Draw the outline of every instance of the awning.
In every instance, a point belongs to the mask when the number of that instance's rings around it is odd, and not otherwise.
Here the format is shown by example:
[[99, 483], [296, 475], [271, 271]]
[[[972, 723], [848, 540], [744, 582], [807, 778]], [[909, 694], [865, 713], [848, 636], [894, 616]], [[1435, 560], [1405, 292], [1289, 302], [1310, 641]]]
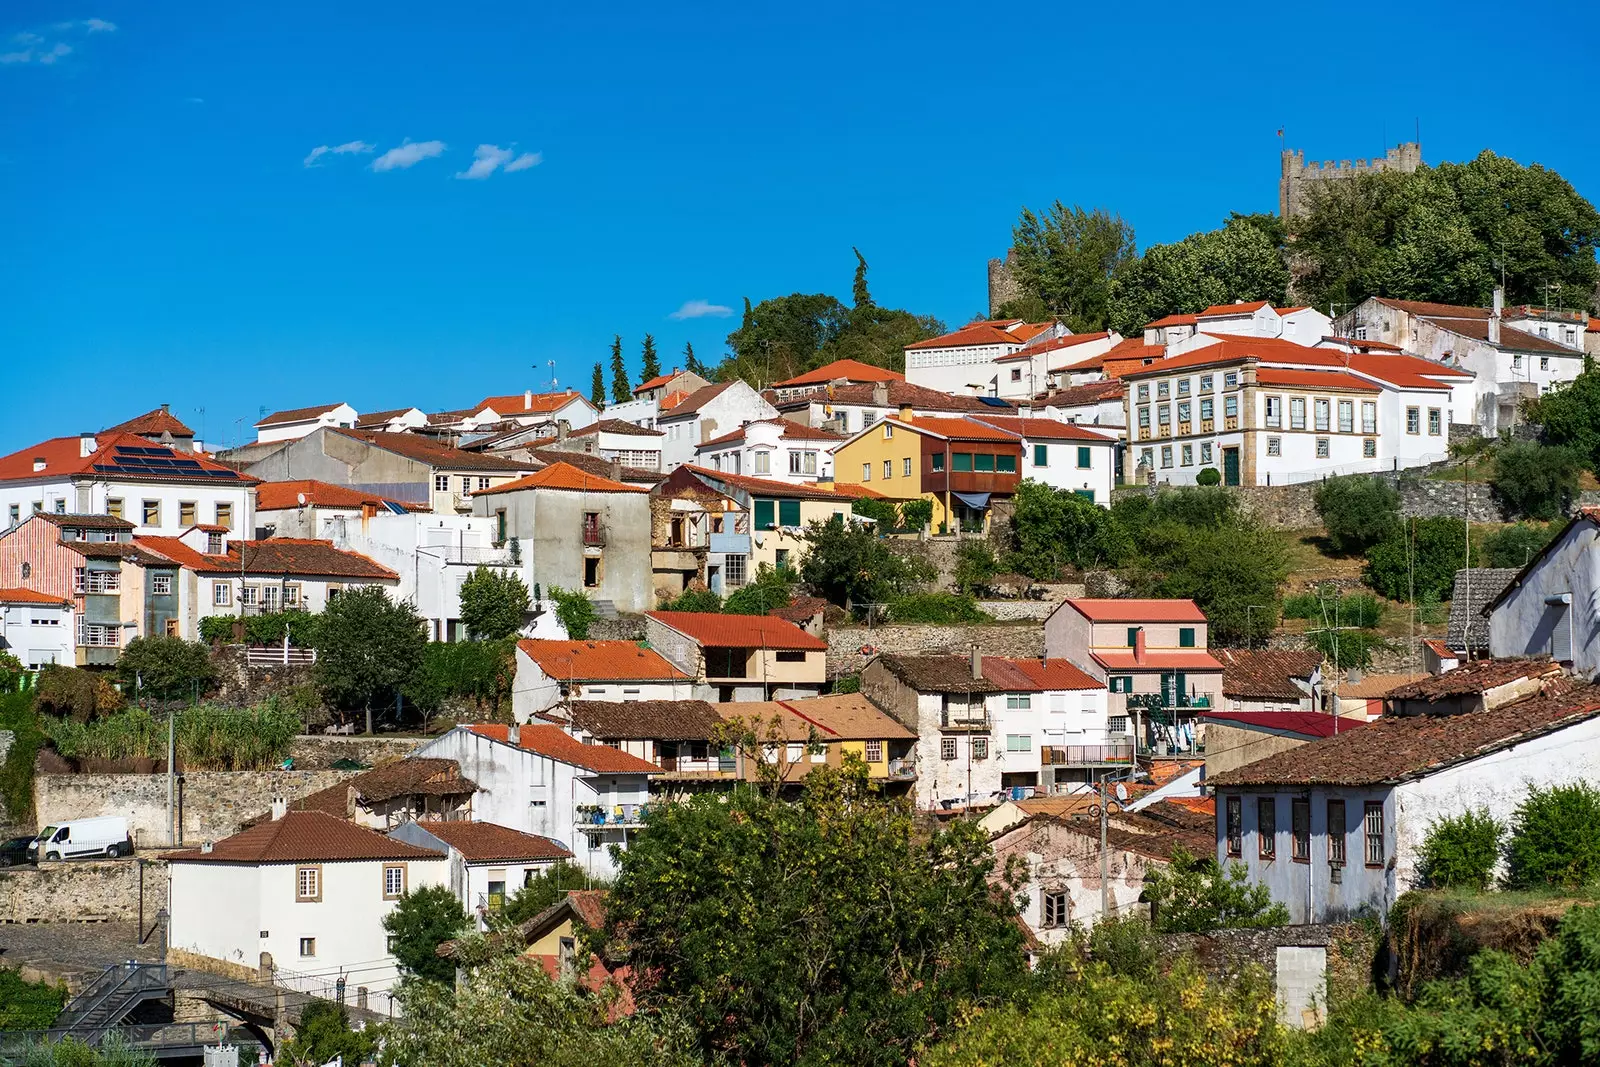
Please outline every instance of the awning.
[[953, 495], [973, 510], [982, 510], [987, 507], [991, 494], [987, 492], [966, 493], [962, 492], [953, 492]]

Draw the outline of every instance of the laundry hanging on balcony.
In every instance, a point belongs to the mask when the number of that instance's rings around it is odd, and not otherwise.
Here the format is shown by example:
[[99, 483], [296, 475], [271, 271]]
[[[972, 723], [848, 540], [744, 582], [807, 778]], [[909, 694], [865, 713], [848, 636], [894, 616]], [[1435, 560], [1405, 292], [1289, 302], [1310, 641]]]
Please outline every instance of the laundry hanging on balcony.
[[954, 496], [970, 508], [974, 510], [982, 510], [987, 507], [991, 494], [987, 492], [953, 492]]

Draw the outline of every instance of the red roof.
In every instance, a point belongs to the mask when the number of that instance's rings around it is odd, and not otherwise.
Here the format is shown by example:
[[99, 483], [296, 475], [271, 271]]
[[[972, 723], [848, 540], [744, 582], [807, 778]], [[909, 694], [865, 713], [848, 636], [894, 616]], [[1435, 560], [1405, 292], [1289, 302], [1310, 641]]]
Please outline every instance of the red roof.
[[[0, 481], [31, 479], [41, 480], [75, 476], [123, 477], [135, 481], [164, 481], [197, 482], [214, 485], [253, 484], [258, 480], [195, 453], [156, 444], [135, 433], [110, 431], [93, 436], [94, 450], [89, 456], [82, 456], [82, 438], [77, 435], [50, 439], [0, 458]], [[120, 457], [117, 448], [142, 450], [131, 454], [147, 461], [155, 459], [197, 464], [186, 472], [175, 468], [172, 473], [159, 473], [146, 461], [137, 472], [124, 468], [120, 474], [95, 470], [96, 466], [118, 466]], [[227, 472], [232, 477], [212, 477], [212, 471]], [[42, 470], [35, 471], [36, 460], [45, 463]]]
[[294, 480], [277, 482], [263, 482], [256, 487], [258, 510], [282, 510], [300, 506], [299, 496], [304, 495], [306, 505], [332, 508], [358, 509], [366, 506], [381, 506], [386, 498], [351, 487], [338, 485], [315, 480]]
[[1256, 374], [1257, 383], [1263, 385], [1302, 387], [1317, 390], [1346, 390], [1376, 393], [1381, 391], [1380, 387], [1373, 384], [1369, 381], [1346, 374], [1328, 371], [1258, 367]]
[[485, 490], [479, 490], [473, 495], [480, 496], [517, 491], [542, 489], [596, 493], [648, 493], [647, 489], [615, 481], [581, 470], [567, 462], [555, 462], [534, 474]]
[[1025, 438], [1041, 440], [1076, 440], [1104, 444], [1116, 444], [1116, 437], [1094, 431], [1073, 423], [1042, 417], [974, 416], [975, 421], [979, 421]]
[[1197, 316], [1193, 314], [1171, 314], [1145, 324], [1142, 329], [1151, 329], [1175, 326], [1197, 326]]
[[793, 624], [773, 616], [753, 616], [671, 611], [649, 611], [646, 616], [708, 647], [802, 651], [827, 651], [827, 642], [810, 635]]
[[1262, 308], [1270, 306], [1268, 300], [1255, 301], [1216, 305], [1211, 306], [1197, 314], [1196, 318], [1219, 317], [1249, 315]]
[[1216, 711], [1205, 713], [1203, 717], [1207, 722], [1216, 722], [1228, 725], [1259, 729], [1276, 733], [1288, 733], [1309, 738], [1330, 737], [1359, 727], [1363, 721], [1350, 719], [1341, 720], [1335, 716], [1311, 712], [1230, 712]]
[[515, 861], [520, 860], [554, 860], [571, 858], [573, 853], [558, 842], [548, 838], [527, 833], [494, 823], [452, 820], [422, 823], [421, 828], [458, 851], [469, 862]]
[[1117, 378], [1108, 378], [1037, 395], [1032, 403], [1063, 408], [1093, 406], [1107, 400], [1120, 399], [1125, 395], [1126, 388]]
[[177, 437], [194, 438], [194, 431], [164, 408], [158, 408], [108, 428], [105, 432], [123, 432], [137, 434], [143, 436], [157, 436], [165, 432]]
[[1120, 650], [1100, 650], [1091, 651], [1092, 657], [1105, 668], [1117, 670], [1155, 669], [1199, 671], [1211, 670], [1222, 671], [1222, 665], [1207, 652], [1199, 650], [1147, 650], [1142, 660], [1136, 660], [1134, 649]]
[[[530, 725], [519, 727], [519, 747], [533, 753], [597, 773], [662, 773], [660, 768], [637, 757], [605, 745], [587, 745], [570, 736], [557, 725]], [[509, 726], [497, 724], [470, 724], [465, 729], [499, 742], [509, 744]]]
[[296, 409], [289, 409], [272, 413], [252, 425], [260, 427], [314, 420], [340, 407], [343, 402], [318, 405]]
[[792, 439], [816, 440], [836, 443], [844, 439], [839, 435], [805, 425], [787, 419], [755, 420], [735, 430], [704, 442], [697, 446], [697, 451], [745, 439], [747, 428], [757, 425], [776, 425], [780, 428], [782, 437]]
[[474, 414], [489, 408], [503, 418], [510, 418], [518, 415], [547, 414], [555, 411], [575, 400], [585, 400], [580, 393], [572, 390], [550, 393], [533, 393], [530, 399], [526, 394], [487, 397], [472, 409]]
[[309, 810], [291, 810], [279, 818], [265, 821], [215, 843], [211, 850], [193, 849], [166, 854], [165, 859], [176, 862], [264, 863], [327, 862], [373, 860], [441, 859], [441, 853], [405, 843], [321, 811]]
[[1349, 353], [1332, 348], [1313, 348], [1276, 338], [1256, 338], [1215, 334], [1216, 342], [1182, 354], [1165, 358], [1151, 365], [1123, 372], [1124, 377], [1140, 377], [1254, 359], [1263, 364], [1315, 369], [1347, 370], [1400, 387], [1438, 390], [1449, 388], [1430, 378], [1435, 377], [1468, 377], [1467, 372], [1415, 356], [1400, 354]]
[[781, 497], [804, 499], [837, 500], [841, 494], [810, 483], [790, 483], [713, 470], [685, 463], [680, 468], [706, 480], [720, 482], [729, 487], [741, 490], [752, 496]]
[[57, 606], [70, 606], [70, 602], [62, 598], [23, 588], [0, 588], [0, 604], [35, 604]]
[[1064, 602], [1094, 622], [1207, 622], [1206, 616], [1191, 599], [1138, 599], [1072, 598]]
[[666, 435], [661, 431], [638, 426], [619, 419], [603, 419], [582, 428], [570, 432], [569, 437], [581, 437], [604, 433], [612, 433], [620, 435], [652, 437], [662, 437]]
[[673, 419], [697, 413], [713, 400], [740, 382], [731, 381], [706, 386], [681, 396], [676, 392], [661, 400], [658, 420]]
[[397, 573], [361, 554], [336, 548], [329, 541], [292, 538], [273, 538], [257, 541], [231, 541], [224, 556], [202, 553], [176, 537], [150, 535], [136, 537], [133, 544], [199, 574], [236, 576], [241, 574], [267, 576], [333, 577], [372, 580], [393, 580], [399, 578]]
[[624, 681], [687, 680], [687, 676], [656, 652], [631, 641], [522, 639], [517, 648], [553, 679]]
[[982, 672], [985, 679], [1007, 691], [1090, 690], [1102, 690], [1105, 686], [1065, 659], [1030, 659], [986, 656], [982, 658]]
[[1128, 338], [1107, 351], [1058, 369], [1054, 372], [1070, 374], [1101, 370], [1110, 378], [1116, 378], [1128, 370], [1165, 357], [1166, 349], [1160, 345], [1145, 345], [1141, 338]]
[[1404, 351], [1402, 347], [1385, 342], [1370, 340], [1363, 340], [1333, 335], [1324, 335], [1321, 341], [1346, 346], [1358, 350], [1373, 350], [1400, 353]]
[[632, 391], [634, 395], [650, 389], [664, 386], [684, 372], [675, 369], [670, 372], [658, 375], [635, 386]]
[[1100, 331], [1092, 333], [1067, 335], [1034, 345], [1017, 352], [997, 358], [995, 362], [1021, 361], [1036, 355], [1068, 348], [1092, 341], [1109, 339], [1109, 331]]
[[971, 323], [960, 329], [944, 335], [905, 346], [907, 351], [922, 349], [1010, 344], [1022, 345], [1027, 341], [1050, 327], [1050, 323], [1026, 324], [1016, 320], [988, 320]]
[[1309, 306], [1301, 305], [1274, 309], [1280, 317], [1286, 317], [1291, 314], [1306, 310], [1310, 310]]
[[1017, 443], [1017, 435], [969, 418], [915, 417], [908, 423], [897, 418], [887, 419], [866, 428], [862, 433], [877, 429], [885, 422], [890, 422], [899, 427], [954, 440], [1007, 442]]
[[843, 379], [852, 383], [868, 383], [882, 381], [904, 381], [904, 375], [897, 372], [852, 359], [840, 359], [775, 384], [777, 388], [826, 383]]

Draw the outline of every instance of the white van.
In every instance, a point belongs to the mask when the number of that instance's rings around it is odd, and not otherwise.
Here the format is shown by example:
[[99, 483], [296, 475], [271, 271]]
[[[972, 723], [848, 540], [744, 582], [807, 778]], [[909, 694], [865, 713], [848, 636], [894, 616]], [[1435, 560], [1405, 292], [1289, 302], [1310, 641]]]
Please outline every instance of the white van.
[[133, 849], [127, 819], [119, 816], [81, 819], [44, 827], [29, 847], [30, 855], [36, 860], [57, 860], [92, 857], [115, 857], [132, 854]]

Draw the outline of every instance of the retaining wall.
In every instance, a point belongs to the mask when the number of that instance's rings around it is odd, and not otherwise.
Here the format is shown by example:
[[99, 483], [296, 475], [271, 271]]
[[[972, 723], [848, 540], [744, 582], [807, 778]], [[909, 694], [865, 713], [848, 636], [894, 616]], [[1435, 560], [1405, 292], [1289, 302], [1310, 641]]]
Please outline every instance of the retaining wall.
[[370, 765], [405, 757], [425, 743], [425, 739], [392, 737], [302, 735], [292, 742], [290, 752], [296, 770], [324, 770], [340, 759], [348, 759]]
[[155, 913], [168, 905], [168, 866], [162, 859], [134, 858], [121, 860], [44, 862], [35, 867], [0, 868], [0, 923], [102, 921], [125, 922], [138, 920], [142, 877], [145, 925], [153, 924]]
[[1043, 627], [1035, 623], [1024, 622], [1015, 624], [935, 625], [930, 624], [838, 627], [828, 631], [827, 673], [830, 678], [858, 672], [875, 655], [883, 652], [906, 654], [946, 653], [965, 654], [975, 645], [983, 654], [1035, 658], [1043, 656], [1044, 642]]

